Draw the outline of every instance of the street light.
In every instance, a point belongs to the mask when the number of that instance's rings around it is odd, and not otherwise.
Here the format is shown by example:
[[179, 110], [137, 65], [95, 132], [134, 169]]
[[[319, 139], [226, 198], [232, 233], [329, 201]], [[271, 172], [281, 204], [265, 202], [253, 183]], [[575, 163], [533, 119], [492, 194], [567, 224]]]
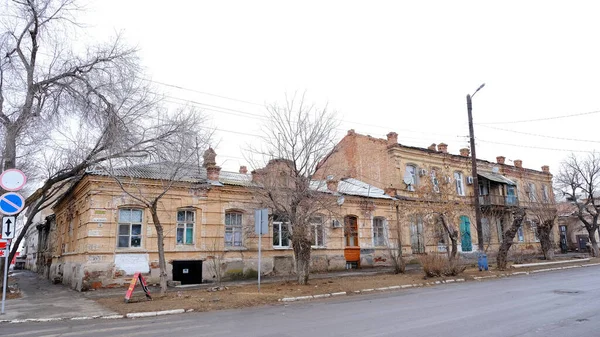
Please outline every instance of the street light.
[[479, 200], [479, 196], [476, 152], [472, 116], [472, 98], [478, 91], [484, 87], [485, 83], [476, 89], [474, 93], [466, 96], [467, 101], [468, 119], [470, 138], [471, 156], [472, 154], [471, 160], [473, 180], [474, 192], [474, 200], [475, 212], [476, 226], [478, 241], [478, 248], [479, 252], [483, 252], [484, 250], [483, 233], [481, 219], [481, 212]]

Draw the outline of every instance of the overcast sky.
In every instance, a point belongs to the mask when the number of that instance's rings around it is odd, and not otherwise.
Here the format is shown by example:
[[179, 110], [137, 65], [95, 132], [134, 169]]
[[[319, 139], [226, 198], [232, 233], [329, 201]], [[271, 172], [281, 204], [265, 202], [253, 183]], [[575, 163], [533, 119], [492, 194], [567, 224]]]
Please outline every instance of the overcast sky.
[[218, 164], [233, 172], [246, 163], [241, 150], [259, 134], [264, 121], [264, 104], [283, 100], [285, 93], [306, 90], [310, 100], [336, 111], [340, 119], [339, 139], [350, 129], [382, 139], [390, 131], [398, 132], [401, 144], [426, 147], [432, 143], [446, 142], [451, 153], [468, 146], [466, 95], [485, 82], [486, 86], [472, 99], [478, 158], [494, 161], [497, 155], [505, 155], [508, 164], [522, 158], [524, 167], [536, 169], [547, 163], [556, 174], [560, 161], [572, 151], [593, 151], [600, 142], [597, 131], [600, 118], [600, 21], [598, 17], [600, 3], [592, 1], [299, 1], [144, 1], [92, 0], [81, 20], [91, 27], [87, 38], [91, 41], [106, 40], [117, 31], [123, 32], [128, 42], [138, 47], [149, 78], [175, 102], [194, 104], [203, 109], [217, 129], [215, 144]]

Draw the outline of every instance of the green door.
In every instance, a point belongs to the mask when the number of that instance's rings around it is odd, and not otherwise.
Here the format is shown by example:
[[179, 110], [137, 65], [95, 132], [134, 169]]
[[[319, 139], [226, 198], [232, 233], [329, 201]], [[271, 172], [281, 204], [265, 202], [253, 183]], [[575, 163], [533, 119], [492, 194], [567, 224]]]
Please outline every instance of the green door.
[[463, 252], [467, 252], [472, 251], [472, 243], [469, 218], [466, 216], [461, 216], [460, 219], [460, 226], [461, 242], [462, 250]]

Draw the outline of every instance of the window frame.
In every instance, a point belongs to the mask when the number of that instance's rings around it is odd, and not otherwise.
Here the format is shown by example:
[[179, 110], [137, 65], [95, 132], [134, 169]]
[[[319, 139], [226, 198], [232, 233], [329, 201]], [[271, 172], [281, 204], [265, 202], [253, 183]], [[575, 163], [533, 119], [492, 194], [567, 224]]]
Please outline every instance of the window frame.
[[[311, 247], [318, 248], [326, 246], [325, 239], [325, 231], [324, 218], [322, 215], [318, 215], [311, 218], [310, 222], [311, 228]], [[319, 232], [321, 239], [319, 243]]]
[[[287, 249], [291, 247], [291, 242], [289, 234], [290, 234], [289, 227], [289, 222], [283, 221], [273, 221], [272, 225], [273, 233], [273, 248], [278, 249]], [[282, 242], [284, 238], [284, 233], [287, 233], [287, 237], [285, 238], [287, 241], [287, 245], [283, 245]], [[276, 225], [278, 228], [276, 237], [275, 229]], [[275, 241], [277, 237], [278, 242], [276, 245]], [[285, 226], [285, 231], [284, 229]]]
[[373, 217], [372, 222], [372, 229], [373, 247], [382, 247], [386, 246], [387, 237], [386, 232], [386, 227], [387, 222], [385, 218], [380, 216], [376, 216], [378, 217]]
[[[407, 164], [405, 168], [404, 177], [410, 175], [411, 178], [413, 183], [407, 186], [407, 190], [412, 192], [416, 190], [415, 186], [416, 187], [418, 183], [418, 169], [417, 165], [413, 164]], [[409, 168], [412, 168], [412, 172], [409, 172]]]
[[414, 215], [410, 217], [410, 225], [409, 223], [410, 235], [411, 249], [413, 254], [424, 254], [426, 251], [425, 232], [425, 228], [423, 218], [421, 215]]
[[[124, 208], [119, 208], [117, 216], [117, 234], [116, 232], [117, 241], [116, 245], [117, 249], [135, 249], [142, 248], [143, 234], [144, 215], [144, 211], [142, 208], [132, 207], [126, 207]], [[138, 211], [141, 213], [140, 222], [132, 221], [134, 219], [130, 216], [129, 221], [126, 221], [121, 218], [121, 211], [129, 211], [130, 215], [133, 214], [133, 211]], [[123, 247], [121, 244], [121, 237], [128, 237], [127, 241], [128, 245]], [[121, 234], [121, 230], [122, 226], [128, 226], [128, 234]], [[139, 234], [135, 235], [133, 233], [133, 226], [139, 226]], [[132, 241], [135, 237], [139, 238], [139, 244], [135, 246], [132, 245]]]
[[536, 187], [535, 183], [531, 182], [529, 182], [527, 186], [528, 186], [528, 190], [529, 198], [531, 202], [537, 202]]
[[[232, 210], [225, 212], [224, 239], [224, 246], [226, 249], [229, 248], [244, 247], [243, 232], [243, 227], [244, 213], [239, 211]], [[235, 214], [236, 220], [239, 216], [239, 223], [231, 224], [231, 217]], [[239, 244], [236, 244], [236, 233], [239, 233]], [[232, 232], [231, 233], [231, 240], [227, 240], [228, 231]], [[230, 219], [229, 221], [230, 223], [228, 225], [228, 218]], [[231, 229], [227, 230], [229, 226]]]
[[453, 175], [454, 176], [455, 184], [455, 188], [457, 195], [461, 196], [465, 196], [466, 194], [465, 192], [464, 177], [463, 173], [460, 171], [455, 171]]
[[[195, 245], [195, 233], [196, 213], [196, 209], [185, 208], [183, 209], [178, 209], [176, 215], [176, 245]], [[192, 229], [191, 234], [191, 242], [187, 243], [187, 229], [190, 224]], [[183, 230], [182, 243], [179, 242], [179, 231], [181, 229]], [[179, 215], [180, 211], [184, 213], [183, 221], [179, 221]], [[189, 212], [192, 216], [192, 220], [191, 223], [187, 220], [187, 215]]]

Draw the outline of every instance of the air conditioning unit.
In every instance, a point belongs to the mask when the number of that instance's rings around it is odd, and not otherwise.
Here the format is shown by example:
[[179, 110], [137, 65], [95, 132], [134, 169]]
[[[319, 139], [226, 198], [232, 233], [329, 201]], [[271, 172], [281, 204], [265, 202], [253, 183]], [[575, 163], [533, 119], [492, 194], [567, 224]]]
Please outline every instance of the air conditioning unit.
[[419, 169], [419, 176], [423, 176], [427, 175], [427, 170], [425, 169]]
[[332, 220], [332, 227], [335, 228], [341, 228], [342, 226], [342, 225], [339, 220], [334, 220], [336, 219]]
[[467, 184], [472, 185], [474, 181], [473, 177], [472, 176], [468, 176], [467, 179]]

